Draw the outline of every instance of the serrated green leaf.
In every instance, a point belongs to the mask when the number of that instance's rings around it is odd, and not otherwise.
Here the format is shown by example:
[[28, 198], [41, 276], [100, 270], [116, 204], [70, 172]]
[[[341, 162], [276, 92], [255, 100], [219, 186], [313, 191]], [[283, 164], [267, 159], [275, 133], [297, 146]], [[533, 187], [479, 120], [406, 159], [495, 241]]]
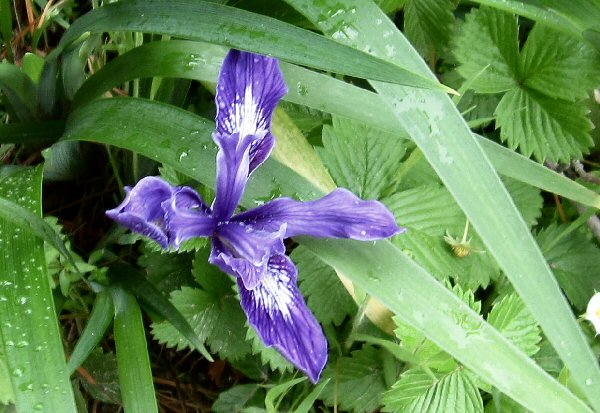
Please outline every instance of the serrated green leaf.
[[[431, 368], [441, 372], [449, 372], [456, 368], [457, 364], [455, 360], [447, 353], [434, 343], [426, 338], [423, 334], [413, 327], [404, 322], [397, 316], [392, 318], [398, 327], [393, 331], [397, 337], [401, 340], [400, 347], [415, 356], [419, 361], [418, 365], [427, 368]], [[475, 300], [474, 293], [470, 290], [463, 290], [460, 285], [456, 285], [451, 289], [461, 300], [478, 313], [481, 311], [481, 302]], [[446, 285], [449, 289], [449, 284], [447, 281]]]
[[404, 373], [399, 381], [384, 395], [384, 411], [389, 412], [418, 413], [455, 412], [468, 413], [483, 413], [483, 402], [477, 387], [463, 369], [457, 369], [450, 373], [436, 378], [432, 377], [418, 369], [413, 369]]
[[340, 357], [334, 362], [330, 362], [323, 373], [323, 379], [331, 379], [323, 391], [320, 397], [329, 405], [337, 404], [340, 409], [357, 413], [361, 412], [371, 412], [380, 406], [382, 394], [386, 389], [383, 372], [382, 360], [378, 349], [365, 345], [362, 349], [352, 352], [351, 357]]
[[449, 42], [452, 34], [455, 21], [453, 11], [455, 6], [452, 0], [408, 0], [404, 7], [404, 27], [407, 38], [413, 43], [423, 56], [429, 59], [433, 58], [433, 53], [441, 54]]
[[516, 84], [514, 74], [518, 69], [519, 47], [517, 17], [491, 8], [483, 7], [474, 10], [468, 15], [455, 42], [454, 52], [460, 64], [458, 71], [466, 79], [474, 79], [471, 87], [479, 93], [497, 93], [512, 89]]
[[597, 52], [584, 43], [570, 36], [558, 32], [540, 24], [536, 24], [529, 34], [525, 45], [522, 51], [522, 66], [521, 70], [522, 84], [527, 87], [554, 98], [572, 101], [587, 98], [592, 90], [597, 87], [600, 82], [600, 60]]
[[511, 399], [500, 393], [496, 393], [498, 394], [494, 394], [494, 398], [487, 403], [484, 410], [485, 413], [532, 413]]
[[241, 412], [243, 408], [247, 405], [249, 401], [253, 399], [256, 395], [262, 391], [261, 387], [257, 384], [253, 383], [254, 384], [247, 384], [237, 385], [225, 391], [219, 393], [219, 395], [212, 407], [212, 410], [216, 413], [224, 413]]
[[263, 365], [268, 365], [271, 371], [278, 371], [282, 373], [288, 372], [294, 370], [294, 366], [273, 347], [267, 347], [262, 341], [253, 327], [247, 323], [246, 326], [247, 333], [245, 338], [251, 343], [252, 349], [252, 354], [258, 355]]
[[512, 149], [519, 148], [520, 152], [528, 156], [532, 155], [540, 161], [547, 159], [568, 162], [573, 159], [582, 157], [593, 143], [590, 133], [593, 126], [587, 115], [589, 111], [583, 102], [570, 102], [563, 100], [553, 99], [531, 90], [519, 88], [511, 90], [503, 96], [496, 110], [496, 125], [501, 128], [501, 137]]
[[504, 177], [503, 181], [512, 198], [527, 224], [531, 227], [537, 223], [537, 219], [541, 216], [541, 209], [543, 205], [543, 199], [540, 190], [536, 188], [511, 178]]
[[496, 327], [499, 331], [530, 356], [536, 353], [539, 349], [538, 345], [541, 340], [541, 331], [536, 321], [526, 307], [523, 301], [514, 293], [505, 297], [494, 305], [487, 318], [488, 322]]
[[586, 307], [589, 300], [595, 291], [600, 291], [600, 250], [583, 232], [574, 231], [563, 237], [556, 244], [554, 240], [568, 227], [560, 225], [551, 225], [536, 234], [538, 241], [550, 266], [553, 270], [560, 285], [571, 302], [579, 311], [583, 311]]
[[428, 235], [443, 236], [448, 231], [454, 234], [462, 233], [466, 220], [464, 214], [446, 189], [438, 185], [427, 185], [397, 193], [383, 201], [395, 215], [399, 225], [412, 229], [417, 229]]
[[[291, 257], [296, 264], [298, 269], [299, 288], [307, 301], [307, 305], [321, 324], [329, 324], [340, 325], [346, 316], [354, 314], [357, 308], [356, 304], [348, 292], [343, 286], [334, 269], [324, 263], [316, 256], [304, 247], [300, 246], [292, 252]], [[335, 306], [330, 305], [334, 302]]]
[[393, 135], [346, 118], [333, 117], [333, 126], [326, 125], [323, 129], [323, 142], [324, 148], [319, 153], [337, 185], [349, 189], [363, 199], [375, 199], [380, 197], [383, 191], [389, 184], [405, 153], [406, 148], [402, 139]]
[[[245, 326], [246, 318], [232, 289], [227, 296], [215, 296], [208, 292], [196, 288], [184, 287], [171, 294], [171, 301], [192, 327], [200, 340], [207, 343], [213, 353], [218, 353], [221, 358], [228, 359], [238, 359], [250, 352], [250, 346], [245, 339]], [[152, 325], [152, 332], [155, 338], [169, 347], [175, 347], [179, 350], [186, 348], [191, 348], [189, 342], [169, 323], [163, 321]]]
[[171, 325], [197, 350], [209, 361], [213, 361], [211, 356], [208, 352], [204, 345], [203, 340], [199, 339], [195, 332], [185, 318], [177, 309], [146, 277], [133, 267], [127, 264], [121, 263], [111, 265], [111, 270], [110, 277], [113, 282], [122, 286], [135, 295], [142, 304], [149, 310], [163, 318]]

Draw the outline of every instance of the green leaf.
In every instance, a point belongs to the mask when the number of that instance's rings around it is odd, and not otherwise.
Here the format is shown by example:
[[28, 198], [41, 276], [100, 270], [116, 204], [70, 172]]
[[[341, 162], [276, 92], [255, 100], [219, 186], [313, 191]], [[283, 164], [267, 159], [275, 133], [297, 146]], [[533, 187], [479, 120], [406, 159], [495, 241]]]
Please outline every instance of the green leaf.
[[275, 406], [275, 400], [281, 396], [283, 397], [293, 386], [306, 380], [306, 377], [301, 377], [299, 378], [293, 379], [283, 383], [275, 386], [268, 390], [265, 399], [265, 404], [267, 413], [277, 413], [277, 410]]
[[477, 387], [463, 369], [457, 369], [448, 374], [434, 378], [419, 369], [412, 369], [402, 374], [401, 378], [384, 396], [384, 411], [388, 412], [421, 413], [452, 412], [477, 413], [483, 413], [483, 402]]
[[[29, 233], [45, 241], [52, 246], [58, 251], [76, 268], [78, 268], [76, 262], [67, 249], [60, 236], [51, 226], [40, 217], [26, 208], [12, 201], [1, 196], [0, 192], [0, 218], [5, 220], [24, 229]], [[12, 182], [12, 178], [0, 179], [0, 184], [5, 181], [7, 185]]]
[[447, 189], [438, 185], [428, 185], [396, 193], [383, 201], [395, 215], [399, 225], [412, 229], [416, 229], [433, 236], [443, 236], [448, 231], [454, 234], [462, 233], [466, 220], [464, 214], [458, 206]]
[[[570, 368], [591, 405], [600, 410], [600, 373], [595, 358], [538, 247], [500, 181], [492, 166], [448, 96], [419, 89], [411, 89], [372, 81], [372, 86], [381, 96], [401, 126], [413, 139], [465, 213], [485, 244], [539, 323], [566, 365]], [[435, 77], [402, 35], [374, 4], [350, 0], [347, 7], [357, 7], [351, 21], [361, 36], [339, 40], [359, 48], [369, 47], [373, 54], [385, 57], [386, 47], [391, 41], [398, 51], [395, 60], [401, 60], [420, 72]], [[334, 266], [375, 296], [415, 326], [419, 326], [440, 344], [445, 338], [436, 334], [443, 316], [436, 317], [437, 325], [426, 326], [425, 320], [420, 320], [414, 306], [408, 311], [400, 302], [407, 300], [400, 289], [390, 290], [392, 286], [381, 279], [378, 287], [370, 284], [367, 277], [356, 277], [359, 268], [369, 272], [369, 266], [383, 266], [382, 260], [374, 261], [374, 248], [368, 248], [368, 257], [353, 249], [354, 253], [370, 262], [365, 268], [353, 255], [343, 257], [347, 263], [322, 248], [327, 241], [311, 239], [306, 245], [319, 254], [323, 260]], [[523, 379], [523, 368], [517, 368], [518, 374], [509, 374], [512, 384], [497, 377], [489, 381], [490, 371], [480, 365], [489, 356], [470, 354], [468, 367], [479, 364], [475, 369], [482, 379], [495, 385], [526, 406], [549, 411], [587, 410], [586, 406], [562, 386], [555, 385], [563, 395], [550, 402], [549, 395], [555, 393], [548, 391], [541, 393], [527, 381], [528, 392], [523, 387], [515, 386], [515, 379]], [[322, 0], [317, 3], [306, 0], [286, 0], [305, 15], [312, 23], [331, 36], [335, 32], [319, 17], [335, 6], [335, 0]], [[496, 331], [476, 322], [470, 313], [460, 324], [466, 330], [478, 331], [488, 338], [496, 335]], [[496, 371], [507, 369], [507, 363], [514, 363], [519, 356], [498, 351], [494, 357]], [[451, 353], [460, 360], [470, 351], [454, 342], [461, 350], [453, 348]], [[400, 283], [396, 276], [396, 283], [401, 284], [405, 294], [410, 281], [405, 279]], [[468, 339], [459, 341], [462, 345], [476, 338], [467, 333]], [[453, 328], [445, 323], [443, 330], [446, 335]], [[381, 35], [386, 29], [392, 32], [387, 39]], [[434, 299], [423, 297], [423, 301], [430, 305]], [[431, 310], [423, 309], [420, 315], [431, 314]], [[340, 244], [348, 245], [347, 241], [335, 241]], [[491, 343], [484, 345], [489, 353]], [[380, 248], [387, 248], [388, 244], [382, 243]], [[540, 408], [540, 400], [546, 405]], [[573, 403], [580, 404], [575, 410]], [[380, 18], [382, 25], [376, 24]]]
[[93, 309], [86, 326], [81, 335], [72, 353], [67, 366], [70, 375], [72, 375], [75, 371], [87, 358], [92, 351], [100, 342], [113, 319], [114, 315], [114, 307], [109, 292], [106, 290], [99, 293], [96, 297]]
[[454, 52], [460, 64], [457, 71], [466, 79], [473, 80], [471, 87], [479, 93], [497, 93], [512, 89], [516, 84], [514, 76], [519, 66], [519, 45], [517, 20], [516, 16], [498, 11], [491, 8], [484, 7], [474, 10], [468, 14], [466, 19], [455, 42]]
[[520, 152], [528, 156], [532, 155], [540, 161], [547, 159], [557, 162], [561, 161], [568, 162], [572, 159], [581, 158], [593, 144], [590, 134], [593, 126], [587, 115], [589, 111], [584, 103], [554, 99], [528, 89], [519, 88], [511, 90], [503, 96], [496, 110], [496, 125], [501, 128], [501, 137], [512, 149], [519, 148]]
[[2, 346], [0, 346], [0, 405], [5, 404], [14, 403], [15, 398], [10, 377], [10, 373], [8, 367], [6, 359], [3, 352]]
[[380, 351], [370, 346], [365, 346], [361, 349], [353, 352], [351, 357], [340, 357], [334, 362], [330, 362], [323, 373], [323, 379], [330, 379], [329, 383], [325, 388], [320, 396], [327, 405], [337, 405], [342, 411], [361, 412], [370, 412], [380, 407], [382, 394], [386, 389], [383, 373], [383, 369]]
[[567, 230], [569, 226], [559, 225], [551, 225], [536, 234], [538, 241], [550, 266], [554, 271], [561, 287], [574, 306], [580, 311], [585, 310], [588, 302], [595, 291], [600, 291], [600, 249], [582, 231], [573, 231], [562, 237], [563, 232]]
[[447, 87], [409, 71], [398, 64], [393, 64], [325, 38], [313, 32], [299, 28], [272, 18], [211, 2], [186, 0], [169, 1], [165, 0], [134, 0], [123, 3], [114, 3], [97, 8], [77, 19], [62, 37], [57, 53], [86, 32], [128, 31], [154, 33], [210, 42], [263, 54], [272, 55], [291, 62], [319, 69], [358, 77], [371, 78], [389, 82], [449, 91]]
[[16, 115], [21, 121], [26, 122], [31, 121], [37, 118], [37, 114], [35, 110], [36, 94], [36, 88], [32, 80], [15, 65], [8, 63], [0, 63], [0, 91], [5, 95]]
[[[588, 411], [584, 404], [555, 382], [523, 353], [519, 351], [494, 329], [485, 323], [464, 304], [431, 277], [429, 273], [414, 263], [388, 242], [367, 243], [344, 240], [298, 239], [323, 260], [343, 273], [370, 295], [375, 296], [386, 306], [410, 322], [467, 366], [478, 372], [482, 378], [522, 402], [537, 406], [542, 403], [549, 412]], [[210, 136], [213, 126], [205, 120], [187, 112], [158, 103], [135, 99], [119, 99], [115, 98], [96, 101], [71, 113], [65, 139], [88, 140], [111, 144], [130, 149], [173, 166], [206, 185], [214, 186], [215, 152]], [[313, 199], [321, 194], [313, 184], [271, 158], [254, 173], [242, 204], [249, 207], [281, 195], [296, 196], [300, 199]], [[537, 250], [531, 251], [515, 233], [515, 228], [506, 224], [504, 215], [514, 207], [511, 201], [492, 217], [486, 217], [490, 224], [501, 225], [503, 232], [494, 231], [524, 248], [511, 252], [511, 258], [525, 268], [531, 267]], [[536, 300], [547, 305], [541, 306], [544, 314], [553, 314], [552, 322], [561, 321], [561, 335], [567, 333], [571, 336], [569, 343], [577, 345], [578, 339], [569, 328], [569, 319], [557, 307], [563, 298], [553, 296], [551, 284], [532, 282], [535, 286]], [[587, 361], [589, 349], [584, 345], [581, 352], [568, 354], [581, 360], [580, 368], [595, 378], [595, 366]], [[470, 184], [474, 176], [472, 168], [486, 158], [480, 153], [465, 165], [465, 177]], [[480, 183], [468, 187], [466, 194], [488, 194], [490, 188]], [[378, 269], [375, 277], [366, 277], [374, 268]], [[460, 156], [463, 148], [459, 146], [453, 156]], [[548, 293], [553, 298], [548, 308]], [[533, 271], [523, 282], [531, 280]], [[501, 243], [504, 249], [513, 246]], [[498, 208], [493, 202], [489, 208]], [[184, 151], [188, 156], [179, 158]], [[512, 226], [520, 220], [510, 221]], [[557, 345], [564, 355], [565, 349]], [[525, 250], [527, 259], [522, 259]], [[531, 307], [542, 305], [536, 302]]]
[[149, 413], [158, 412], [156, 397], [154, 389], [153, 380], [141, 311], [133, 295], [121, 288], [113, 287], [111, 291], [115, 308], [114, 335], [117, 357], [119, 377], [121, 388], [121, 394], [124, 410], [130, 413]]
[[[82, 102], [94, 98], [119, 83], [140, 77], [162, 76], [167, 77], [182, 77], [215, 82], [220, 63], [225, 53], [224, 47], [184, 41], [165, 41], [148, 43], [125, 54], [112, 61], [86, 81], [78, 93]], [[285, 98], [293, 102], [359, 120], [373, 127], [382, 128], [395, 134], [402, 130], [391, 111], [384, 105], [376, 94], [333, 78], [282, 62], [281, 66], [288, 84], [298, 86], [291, 88]], [[478, 137], [480, 143], [493, 164], [500, 173], [577, 201], [590, 206], [600, 207], [600, 196], [565, 177], [487, 139]], [[430, 174], [434, 171], [427, 165], [427, 169], [419, 168], [413, 170], [416, 177], [424, 173]], [[328, 94], [310, 92], [328, 89]], [[33, 131], [45, 129], [35, 127]], [[417, 165], [426, 165], [425, 161]]]
[[541, 216], [541, 209], [543, 205], [543, 199], [538, 189], [511, 178], [504, 178], [503, 181], [512, 198], [523, 217], [527, 225], [531, 227], [537, 223], [537, 219]]
[[334, 117], [332, 126], [323, 126], [323, 149], [319, 153], [337, 185], [349, 189], [363, 199], [377, 199], [391, 182], [399, 161], [404, 155], [406, 150], [403, 139], [374, 128], [364, 126], [364, 124], [346, 118]]
[[[244, 332], [246, 328], [245, 324], [246, 318], [232, 289], [230, 289], [228, 295], [219, 296], [196, 288], [185, 287], [171, 294], [171, 301], [192, 327], [200, 340], [207, 343], [213, 353], [217, 353], [221, 358], [235, 360], [242, 357], [250, 352], [250, 344], [246, 342]], [[175, 347], [179, 350], [190, 347], [190, 343], [169, 323], [164, 321], [152, 324], [152, 332], [155, 338], [169, 347]], [[222, 273], [223, 278], [227, 277]]]
[[440, 55], [448, 44], [451, 36], [453, 32], [455, 20], [453, 12], [455, 6], [452, 0], [408, 0], [404, 7], [404, 27], [407, 38], [411, 41], [423, 56], [431, 60], [434, 53]]
[[536, 24], [529, 34], [525, 45], [522, 51], [522, 62], [521, 75], [523, 79], [522, 84], [526, 87], [551, 97], [558, 99], [573, 101], [587, 98], [592, 90], [597, 87], [600, 82], [600, 60], [597, 53], [583, 42], [539, 24]]
[[[310, 251], [300, 245], [292, 252], [291, 257], [296, 264], [298, 271], [299, 286], [303, 296], [307, 299], [307, 304], [320, 323], [325, 324], [329, 324], [340, 325], [345, 318], [349, 315], [355, 314], [357, 307], [349, 293], [343, 286], [334, 269], [324, 263]], [[334, 302], [335, 306], [330, 305]]]
[[251, 384], [247, 384], [237, 385], [225, 391], [219, 393], [218, 397], [211, 409], [216, 413], [224, 413], [241, 412], [246, 405], [259, 394], [263, 391], [258, 384], [253, 383]]
[[530, 356], [536, 353], [539, 349], [538, 345], [541, 340], [541, 333], [536, 321], [526, 307], [524, 303], [517, 295], [513, 293], [504, 297], [494, 305], [487, 318], [488, 322], [494, 326], [517, 346]]
[[[24, 412], [47, 411], [76, 412], [75, 402], [66, 367], [65, 357], [52, 295], [45, 264], [44, 245], [42, 240], [3, 217], [0, 220], [0, 237], [2, 241], [2, 253], [0, 261], [0, 334], [4, 346], [4, 356], [10, 375], [16, 408]], [[41, 221], [41, 195], [42, 167], [27, 169], [16, 169], [0, 180], [0, 196], [8, 197], [16, 203], [7, 201], [19, 211], [25, 211], [37, 221]]]
[[157, 288], [132, 266], [120, 263], [114, 265], [111, 269], [111, 279], [115, 282], [120, 284], [132, 293], [147, 307], [170, 323], [184, 337], [209, 361], [214, 361], [204, 346], [203, 340], [199, 339], [190, 325], [185, 318]]

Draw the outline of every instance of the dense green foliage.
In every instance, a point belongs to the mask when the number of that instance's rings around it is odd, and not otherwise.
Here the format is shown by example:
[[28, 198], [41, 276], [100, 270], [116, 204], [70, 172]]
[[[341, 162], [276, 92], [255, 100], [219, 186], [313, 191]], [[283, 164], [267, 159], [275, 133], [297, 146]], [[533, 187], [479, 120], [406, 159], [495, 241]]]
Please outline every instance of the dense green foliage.
[[[121, 405], [128, 412], [189, 411], [244, 412], [600, 412], [600, 349], [591, 325], [578, 319], [600, 286], [599, 151], [598, 140], [600, 69], [600, 1], [424, 0], [295, 0], [275, 1], [125, 0], [114, 2], [60, 2], [0, 2], [0, 278], [0, 412], [58, 411], [63, 412], [114, 411]], [[276, 152], [251, 178], [241, 208], [246, 209], [284, 195], [308, 201], [343, 186], [364, 199], [380, 199], [408, 231], [389, 240], [368, 243], [298, 237], [285, 244], [299, 271], [299, 287], [327, 335], [330, 359], [319, 383], [313, 386], [274, 349], [265, 347], [243, 313], [235, 280], [207, 262], [211, 247], [205, 239], [190, 240], [175, 253], [109, 222], [103, 213], [122, 199], [124, 186], [155, 174], [176, 185], [192, 185], [210, 202], [214, 197], [216, 145], [212, 141], [215, 81], [225, 53], [231, 47], [279, 57], [289, 91], [273, 117]]]

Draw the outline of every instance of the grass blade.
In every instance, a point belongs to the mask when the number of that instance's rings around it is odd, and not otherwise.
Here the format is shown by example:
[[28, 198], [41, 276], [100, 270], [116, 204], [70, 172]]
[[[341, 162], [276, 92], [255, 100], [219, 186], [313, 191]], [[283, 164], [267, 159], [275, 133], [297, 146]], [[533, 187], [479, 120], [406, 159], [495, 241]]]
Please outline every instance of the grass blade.
[[[215, 3], [196, 0], [133, 0], [114, 3], [97, 8], [76, 20], [65, 33], [53, 57], [86, 32], [126, 31], [143, 32], [174, 36], [224, 45], [259, 53], [272, 55], [291, 62], [323, 70], [365, 78], [375, 78], [382, 81], [451, 92], [451, 89], [431, 79], [424, 78], [405, 69], [402, 64], [393, 64], [325, 38], [313, 32], [261, 15]], [[193, 55], [189, 59], [193, 63]]]
[[122, 288], [114, 287], [111, 292], [115, 310], [114, 333], [119, 373], [119, 379], [124, 410], [128, 413], [158, 413], [158, 409], [147, 347], [144, 325], [142, 319], [142, 314], [138, 304], [133, 295]]
[[72, 375], [79, 366], [84, 362], [95, 347], [99, 344], [113, 319], [114, 315], [114, 307], [110, 293], [105, 290], [97, 294], [92, 312], [89, 318], [88, 322], [75, 347], [68, 362], [67, 367], [70, 376]]
[[[41, 239], [26, 231], [3, 215], [0, 219], [0, 235], [2, 250], [0, 257], [0, 335], [4, 346], [4, 352], [11, 376], [17, 410], [21, 412], [54, 411], [59, 412], [77, 412], [70, 382], [66, 367], [65, 357], [45, 262], [44, 244]], [[0, 195], [17, 200], [21, 209], [27, 208], [28, 213], [41, 221], [41, 189], [42, 167], [31, 169], [19, 169], [0, 181]]]

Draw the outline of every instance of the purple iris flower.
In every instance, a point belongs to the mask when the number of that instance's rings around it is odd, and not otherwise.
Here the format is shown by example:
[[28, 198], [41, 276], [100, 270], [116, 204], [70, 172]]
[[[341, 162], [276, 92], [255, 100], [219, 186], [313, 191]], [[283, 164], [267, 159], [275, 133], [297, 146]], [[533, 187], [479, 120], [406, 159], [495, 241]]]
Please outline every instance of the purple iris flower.
[[269, 157], [275, 142], [270, 130], [272, 115], [278, 103], [288, 90], [276, 59], [232, 49], [225, 59], [219, 76], [216, 99], [217, 109], [217, 129], [212, 137], [220, 149], [217, 155], [216, 197], [211, 207], [207, 205], [199, 194], [191, 187], [175, 187], [158, 177], [145, 177], [132, 188], [126, 188], [128, 194], [122, 204], [106, 213], [113, 220], [156, 241], [164, 248], [179, 248], [182, 242], [195, 237], [211, 237], [212, 249], [209, 261], [237, 279], [243, 308], [249, 321], [267, 346], [273, 346], [297, 367], [306, 373], [312, 382], [317, 382], [327, 360], [327, 342], [320, 325], [308, 308], [297, 286], [297, 268], [285, 254], [284, 238], [300, 235], [367, 240], [376, 240], [392, 236], [404, 230], [398, 227], [391, 212], [380, 202], [362, 200], [346, 189], [337, 189], [323, 198], [308, 202], [301, 202], [288, 198], [280, 198], [253, 209], [234, 215], [244, 192], [250, 174]]

